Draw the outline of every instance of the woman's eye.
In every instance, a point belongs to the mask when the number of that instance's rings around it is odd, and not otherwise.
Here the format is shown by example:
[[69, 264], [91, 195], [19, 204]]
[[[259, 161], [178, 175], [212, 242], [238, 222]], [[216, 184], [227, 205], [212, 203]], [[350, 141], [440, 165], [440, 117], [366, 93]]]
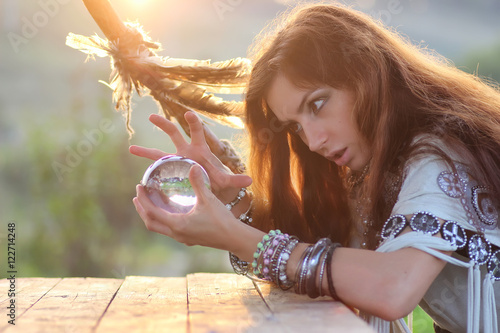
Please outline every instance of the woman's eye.
[[326, 102], [327, 99], [325, 98], [318, 98], [320, 99], [313, 100], [309, 105], [311, 112], [313, 112], [315, 114], [319, 112]]

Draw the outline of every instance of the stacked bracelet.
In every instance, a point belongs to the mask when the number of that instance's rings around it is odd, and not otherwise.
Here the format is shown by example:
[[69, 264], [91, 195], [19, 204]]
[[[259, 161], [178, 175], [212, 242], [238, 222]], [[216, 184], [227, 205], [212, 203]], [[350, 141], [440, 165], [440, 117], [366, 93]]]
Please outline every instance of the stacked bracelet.
[[286, 269], [288, 261], [293, 250], [300, 241], [295, 237], [291, 237], [290, 239], [284, 247], [284, 250], [280, 253], [277, 261], [275, 267], [276, 274], [274, 279], [279, 287], [283, 290], [287, 290], [294, 286], [294, 282], [289, 280], [286, 274]]
[[338, 300], [333, 284], [331, 263], [333, 252], [340, 244], [336, 243], [332, 243], [330, 239], [324, 238], [318, 241], [315, 245], [310, 245], [304, 252], [300, 260], [296, 271], [295, 282], [295, 292], [299, 294], [307, 294], [310, 298], [315, 298], [319, 296], [324, 296], [323, 287], [322, 289], [325, 272], [328, 280], [328, 288], [330, 296], [335, 299]]
[[307, 271], [307, 267], [313, 248], [313, 246], [308, 246], [306, 250], [304, 252], [299, 262], [300, 268], [296, 270], [295, 283], [295, 289], [294, 289], [297, 294], [305, 294], [305, 284], [304, 286], [305, 276]]
[[234, 206], [240, 202], [242, 198], [246, 195], [246, 190], [245, 188], [241, 188], [236, 197], [233, 201], [225, 205], [228, 210], [231, 210]]
[[278, 230], [271, 230], [268, 234], [264, 235], [261, 242], [258, 243], [257, 249], [254, 254], [254, 259], [251, 266], [253, 273], [256, 277], [276, 283], [281, 289], [285, 290], [294, 287], [297, 294], [307, 294], [310, 298], [315, 298], [319, 296], [324, 296], [323, 287], [324, 278], [326, 274], [329, 295], [336, 300], [339, 299], [334, 288], [332, 276], [332, 259], [335, 249], [341, 245], [338, 243], [333, 243], [329, 238], [323, 238], [313, 245], [309, 245], [303, 253], [301, 257], [295, 274], [294, 281], [289, 280], [286, 274], [287, 265], [291, 254], [299, 242], [297, 238], [283, 233]]
[[321, 261], [322, 262], [321, 258], [326, 256], [327, 251], [332, 242], [327, 238], [323, 238], [318, 241], [314, 246], [308, 263], [306, 271], [305, 288], [307, 295], [312, 298], [317, 298], [321, 293], [321, 284], [317, 280], [318, 267]]
[[282, 234], [280, 230], [271, 230], [268, 234], [264, 235], [261, 242], [258, 243], [256, 252], [254, 254], [254, 259], [252, 263], [253, 273], [258, 277], [267, 280], [271, 281], [272, 279], [270, 273], [271, 264], [271, 260], [275, 255], [276, 252], [279, 252], [282, 247], [280, 244], [285, 241], [290, 237], [286, 234]]

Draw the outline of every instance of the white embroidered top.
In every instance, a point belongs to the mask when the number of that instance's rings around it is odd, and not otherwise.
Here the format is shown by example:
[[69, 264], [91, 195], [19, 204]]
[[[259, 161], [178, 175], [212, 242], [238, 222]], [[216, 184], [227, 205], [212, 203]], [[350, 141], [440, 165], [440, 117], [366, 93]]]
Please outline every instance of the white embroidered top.
[[[469, 173], [467, 166], [456, 154], [434, 139], [454, 161], [458, 172], [454, 173], [441, 157], [434, 155], [424, 155], [409, 161], [405, 168], [405, 178], [391, 216], [414, 216], [411, 221], [402, 223], [414, 230], [399, 237], [400, 228], [396, 228], [394, 223], [386, 223], [382, 232], [386, 239], [376, 251], [388, 252], [407, 247], [416, 247], [449, 262], [428, 290], [420, 304], [439, 326], [452, 332], [490, 332], [497, 333], [500, 323], [498, 313], [500, 309], [500, 281], [495, 281], [495, 277], [500, 279], [500, 247], [499, 208], [494, 205], [488, 187], [477, 183]], [[378, 318], [372, 318], [371, 323], [381, 332], [387, 331], [388, 325]], [[451, 223], [437, 224], [437, 229], [433, 229], [426, 221], [432, 221], [433, 216]], [[451, 257], [434, 250], [453, 251], [463, 245], [463, 255], [455, 253]], [[439, 232], [443, 238], [432, 237]]]

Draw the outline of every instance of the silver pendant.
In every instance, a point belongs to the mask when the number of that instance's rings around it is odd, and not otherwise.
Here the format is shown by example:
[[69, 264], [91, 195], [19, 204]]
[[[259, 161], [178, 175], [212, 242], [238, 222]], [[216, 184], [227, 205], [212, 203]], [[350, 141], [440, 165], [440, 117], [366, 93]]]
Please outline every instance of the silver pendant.
[[467, 236], [464, 229], [457, 223], [453, 221], [446, 221], [441, 228], [441, 234], [442, 238], [448, 241], [452, 246], [456, 246], [458, 250], [462, 248], [467, 244]]
[[490, 257], [491, 251], [491, 247], [488, 241], [482, 237], [476, 234], [477, 235], [473, 235], [469, 241], [469, 258], [475, 261], [478, 265], [482, 265], [486, 263]]
[[440, 230], [440, 224], [438, 218], [432, 214], [424, 211], [416, 212], [412, 217], [410, 221], [410, 226], [413, 231], [422, 232], [427, 234], [434, 235]]
[[382, 227], [381, 237], [385, 240], [391, 238], [397, 237], [401, 232], [407, 224], [407, 220], [405, 216], [403, 215], [395, 215], [391, 217], [384, 223], [383, 229]]

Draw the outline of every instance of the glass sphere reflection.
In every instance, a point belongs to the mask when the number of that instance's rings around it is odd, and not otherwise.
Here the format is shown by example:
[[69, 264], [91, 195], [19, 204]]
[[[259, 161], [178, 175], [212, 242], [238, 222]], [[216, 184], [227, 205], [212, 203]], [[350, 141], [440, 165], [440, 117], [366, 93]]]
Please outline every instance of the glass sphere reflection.
[[[196, 203], [197, 199], [188, 177], [191, 167], [199, 164], [192, 160], [178, 155], [167, 155], [153, 163], [146, 171], [141, 182], [142, 185], [145, 186], [147, 195], [155, 205], [172, 213], [186, 213], [190, 211]], [[205, 185], [210, 189], [210, 182], [206, 171], [202, 168]]]

